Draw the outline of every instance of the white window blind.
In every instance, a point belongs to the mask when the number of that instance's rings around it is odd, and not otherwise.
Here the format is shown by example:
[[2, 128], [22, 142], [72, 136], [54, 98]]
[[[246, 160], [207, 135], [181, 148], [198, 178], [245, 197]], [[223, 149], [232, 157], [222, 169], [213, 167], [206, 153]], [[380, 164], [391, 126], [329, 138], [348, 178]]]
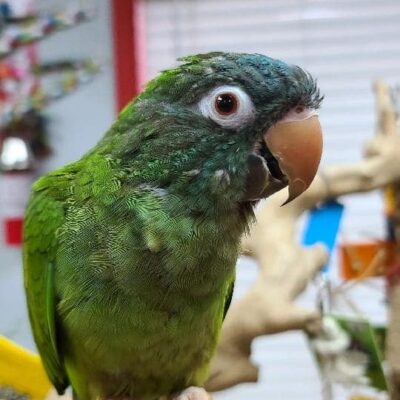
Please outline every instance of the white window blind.
[[[316, 76], [325, 98], [321, 111], [321, 121], [324, 129], [325, 143], [322, 165], [355, 162], [360, 159], [364, 142], [374, 134], [375, 114], [372, 81], [381, 77], [391, 84], [400, 83], [400, 2], [394, 0], [161, 0], [145, 1], [148, 77], [153, 77], [161, 70], [175, 64], [177, 56], [219, 50], [226, 51], [257, 52], [298, 64]], [[261, 385], [245, 385], [219, 395], [218, 399], [319, 399], [318, 376], [301, 335], [293, 333], [258, 340], [255, 346], [255, 358], [261, 365]], [[367, 239], [382, 238], [384, 234], [384, 223], [379, 192], [370, 194], [350, 196], [345, 199], [346, 209], [341, 236], [347, 240], [357, 238]], [[373, 291], [359, 290], [356, 294], [355, 302], [363, 305], [363, 311], [374, 319], [382, 319], [383, 308], [381, 302], [383, 293], [382, 289]], [[238, 291], [243, 291], [251, 276], [255, 274], [254, 266], [245, 265], [239, 268]], [[338, 399], [347, 398], [339, 394]]]

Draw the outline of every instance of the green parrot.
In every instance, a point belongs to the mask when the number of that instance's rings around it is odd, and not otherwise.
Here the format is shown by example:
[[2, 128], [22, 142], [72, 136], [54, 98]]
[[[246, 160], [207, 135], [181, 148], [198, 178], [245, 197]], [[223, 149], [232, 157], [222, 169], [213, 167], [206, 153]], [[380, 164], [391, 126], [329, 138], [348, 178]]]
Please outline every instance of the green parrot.
[[207, 378], [209, 364], [217, 345], [220, 329], [231, 299], [241, 236], [252, 221], [254, 208], [258, 201], [287, 186], [289, 190], [289, 202], [309, 187], [318, 167], [322, 149], [322, 134], [316, 111], [322, 99], [314, 79], [300, 68], [263, 55], [215, 52], [185, 57], [179, 66], [163, 72], [148, 84], [144, 91], [125, 108], [97, 145], [80, 159], [42, 177], [34, 184], [25, 219], [23, 257], [26, 294], [33, 335], [49, 378], [61, 395], [70, 384], [76, 399], [121, 399], [152, 400], [159, 399], [201, 400], [209, 397], [201, 387]]

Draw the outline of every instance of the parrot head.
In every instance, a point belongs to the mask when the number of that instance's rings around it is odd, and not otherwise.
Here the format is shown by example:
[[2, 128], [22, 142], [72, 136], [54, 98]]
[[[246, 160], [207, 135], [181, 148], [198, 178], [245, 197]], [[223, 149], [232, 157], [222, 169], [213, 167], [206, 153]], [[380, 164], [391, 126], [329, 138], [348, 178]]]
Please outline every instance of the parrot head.
[[300, 195], [311, 183], [315, 175], [320, 161], [322, 149], [322, 136], [317, 111], [322, 99], [314, 79], [300, 68], [260, 54], [222, 53], [218, 52], [184, 57], [180, 66], [163, 72], [149, 84], [139, 97], [121, 113], [119, 132], [127, 132], [129, 126], [135, 126], [135, 132], [125, 135], [126, 139], [119, 142], [119, 147], [129, 161], [147, 172], [141, 175], [142, 183], [151, 183], [177, 193], [189, 193], [199, 197], [206, 192], [238, 202], [256, 202], [287, 186], [289, 190], [288, 202]]

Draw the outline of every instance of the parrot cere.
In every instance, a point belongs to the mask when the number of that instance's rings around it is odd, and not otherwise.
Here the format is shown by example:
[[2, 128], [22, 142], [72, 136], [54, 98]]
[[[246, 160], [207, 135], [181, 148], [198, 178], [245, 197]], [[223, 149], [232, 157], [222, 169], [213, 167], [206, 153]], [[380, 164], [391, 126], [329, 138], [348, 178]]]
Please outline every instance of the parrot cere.
[[167, 398], [192, 399], [190, 395], [178, 395], [190, 386], [202, 386], [207, 377], [209, 364], [217, 345], [220, 330], [231, 299], [241, 236], [252, 221], [254, 207], [258, 201], [288, 186], [290, 202], [310, 186], [317, 170], [322, 152], [322, 134], [316, 111], [322, 99], [314, 79], [300, 68], [259, 54], [210, 53], [185, 57], [178, 67], [165, 71], [148, 84], [144, 91], [125, 108], [99, 143], [79, 160], [40, 178], [34, 185], [25, 218], [23, 255], [26, 293], [33, 334], [48, 376], [60, 394], [72, 385], [75, 399], [119, 399], [152, 400]]

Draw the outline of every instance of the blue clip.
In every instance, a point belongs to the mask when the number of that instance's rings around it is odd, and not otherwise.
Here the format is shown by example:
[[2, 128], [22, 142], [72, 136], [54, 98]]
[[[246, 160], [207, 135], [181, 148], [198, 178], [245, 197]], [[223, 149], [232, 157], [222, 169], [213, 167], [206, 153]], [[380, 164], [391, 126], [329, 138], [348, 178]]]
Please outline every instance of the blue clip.
[[[305, 245], [313, 245], [317, 243], [323, 243], [327, 248], [330, 256], [334, 250], [342, 216], [343, 214], [344, 206], [340, 203], [336, 201], [329, 201], [315, 208], [310, 211], [303, 237], [302, 244]], [[322, 268], [322, 272], [326, 273], [328, 269], [328, 264]]]

